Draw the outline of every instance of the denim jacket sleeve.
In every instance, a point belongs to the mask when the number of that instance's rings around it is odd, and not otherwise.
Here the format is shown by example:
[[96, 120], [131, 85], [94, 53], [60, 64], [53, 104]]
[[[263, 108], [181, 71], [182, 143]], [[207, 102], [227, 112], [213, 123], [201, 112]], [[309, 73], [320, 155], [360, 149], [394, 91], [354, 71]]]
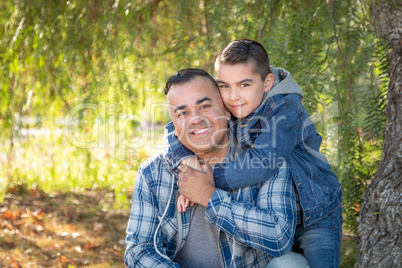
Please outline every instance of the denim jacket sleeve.
[[[131, 210], [127, 228], [126, 243], [126, 249], [124, 257], [126, 266], [130, 268], [135, 267], [142, 267], [146, 268], [151, 267], [180, 267], [178, 264], [169, 259], [160, 256], [155, 250], [153, 242], [153, 237], [159, 222], [158, 217], [157, 201], [149, 187], [142, 170], [139, 170], [135, 185]], [[166, 255], [166, 248], [162, 247], [163, 238], [160, 230], [157, 238], [159, 251]]]
[[[257, 119], [261, 127], [261, 132], [255, 139], [250, 149], [235, 161], [222, 163], [218, 164], [213, 167], [214, 178], [216, 187], [225, 190], [239, 188], [266, 181], [270, 177], [274, 176], [280, 166], [292, 152], [299, 141], [302, 124], [302, 111], [294, 101], [288, 100], [275, 104], [267, 117], [260, 116]], [[238, 130], [236, 135], [240, 143], [245, 142], [239, 134], [242, 129], [248, 125], [239, 125]]]
[[254, 191], [258, 186], [252, 186], [237, 190], [242, 192], [232, 194], [217, 188], [211, 198], [207, 207], [206, 214], [206, 219], [225, 232], [234, 236], [239, 241], [247, 245], [263, 251], [275, 257], [280, 256], [289, 251], [293, 244], [293, 239], [296, 227], [296, 206], [295, 195], [292, 180], [288, 179], [290, 169], [282, 167], [276, 175], [265, 182], [259, 189], [255, 203], [250, 204], [234, 197], [239, 194], [241, 198], [248, 195], [247, 191]]
[[170, 122], [164, 127], [163, 147], [166, 148], [166, 156], [173, 170], [174, 169], [175, 170], [181, 162], [184, 159], [188, 157], [196, 157], [194, 153], [190, 150], [183, 146], [175, 134], [175, 129], [173, 123], [174, 122]]

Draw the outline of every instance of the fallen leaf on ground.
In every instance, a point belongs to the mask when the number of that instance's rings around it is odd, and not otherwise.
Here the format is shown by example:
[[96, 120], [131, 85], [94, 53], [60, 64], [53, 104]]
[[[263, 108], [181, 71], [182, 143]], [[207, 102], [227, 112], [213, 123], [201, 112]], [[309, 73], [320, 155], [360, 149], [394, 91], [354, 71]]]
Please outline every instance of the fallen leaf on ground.
[[14, 268], [21, 268], [21, 266], [18, 262], [14, 260], [12, 256], [9, 256], [9, 257], [11, 261], [14, 265]]
[[94, 245], [89, 242], [89, 241], [85, 244], [84, 249], [87, 250], [92, 250], [97, 248], [101, 246], [97, 245]]
[[2, 218], [5, 219], [9, 219], [13, 217], [13, 213], [8, 209], [2, 214]]
[[60, 248], [60, 245], [56, 243], [56, 244], [51, 245], [52, 248], [56, 248], [56, 249]]

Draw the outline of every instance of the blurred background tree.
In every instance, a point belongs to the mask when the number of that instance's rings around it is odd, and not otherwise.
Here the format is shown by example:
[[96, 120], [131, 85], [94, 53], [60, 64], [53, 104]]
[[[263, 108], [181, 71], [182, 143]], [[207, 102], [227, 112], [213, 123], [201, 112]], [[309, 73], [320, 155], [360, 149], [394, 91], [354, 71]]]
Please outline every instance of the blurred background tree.
[[[363, 194], [378, 168], [384, 139], [386, 94], [389, 80], [387, 73], [390, 65], [388, 43], [377, 37], [370, 22], [372, 1], [348, 0], [343, 1], [329, 0], [307, 1], [272, 0], [220, 1], [202, 0], [129, 0], [54, 1], [2, 0], [0, 7], [0, 197], [11, 187], [20, 184], [46, 191], [82, 191], [86, 189], [107, 188], [114, 189], [116, 196], [116, 206], [128, 206], [127, 197], [132, 189], [138, 165], [151, 154], [160, 149], [163, 126], [169, 119], [164, 103], [163, 87], [167, 78], [180, 69], [190, 67], [202, 68], [213, 74], [213, 59], [228, 42], [241, 38], [254, 39], [262, 43], [268, 51], [272, 65], [290, 71], [305, 93], [304, 103], [323, 138], [322, 151], [329, 159], [343, 186], [345, 214], [344, 232], [350, 244], [357, 240], [357, 221]], [[346, 266], [355, 260], [346, 258], [342, 261]]]
[[381, 163], [372, 181], [365, 192], [359, 219], [359, 233], [358, 258], [355, 267], [399, 267], [402, 262], [402, 239], [400, 235], [402, 228], [402, 147], [402, 19], [402, 1], [390, 1], [388, 2], [375, 2], [371, 9], [371, 20], [377, 34], [386, 40], [391, 48], [389, 55], [390, 62], [389, 73], [389, 83], [388, 87], [386, 112], [387, 122], [385, 129], [384, 145]]

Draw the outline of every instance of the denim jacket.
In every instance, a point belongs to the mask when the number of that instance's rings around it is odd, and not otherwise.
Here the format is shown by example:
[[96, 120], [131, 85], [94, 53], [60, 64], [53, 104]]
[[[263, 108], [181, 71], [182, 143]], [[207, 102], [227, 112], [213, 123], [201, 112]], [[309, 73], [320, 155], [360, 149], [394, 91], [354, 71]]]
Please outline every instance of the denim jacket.
[[[287, 162], [290, 168], [293, 180], [298, 193], [303, 213], [303, 225], [307, 226], [326, 216], [342, 203], [342, 192], [341, 185], [336, 176], [332, 171], [325, 156], [320, 153], [321, 137], [316, 131], [313, 123], [301, 102], [304, 95], [297, 84], [288, 72], [283, 69], [270, 67], [275, 78], [273, 88], [265, 94], [262, 103], [253, 113], [243, 120], [232, 117], [229, 121], [230, 128], [235, 132], [240, 143], [247, 151], [234, 162], [216, 164], [213, 169], [214, 178], [216, 187], [226, 190], [247, 186], [262, 182], [273, 176], [283, 162]], [[174, 134], [174, 125], [170, 123], [165, 126], [165, 141], [169, 144], [167, 156], [172, 160], [188, 156], [195, 156], [192, 152], [179, 143]]]
[[[261, 183], [228, 192], [216, 188], [206, 208], [205, 219], [219, 229], [219, 252], [223, 267], [266, 267], [272, 257], [281, 256], [292, 248], [294, 234], [296, 227], [296, 206], [294, 189], [290, 179], [289, 169], [285, 164], [273, 177]], [[177, 253], [183, 246], [189, 233], [192, 207], [188, 208], [185, 213], [178, 213], [176, 205], [176, 199], [178, 191], [176, 173], [168, 162], [165, 155], [161, 155], [150, 158], [140, 166], [134, 188], [131, 212], [127, 228], [125, 260], [126, 267], [180, 267], [173, 261]], [[229, 151], [235, 154], [243, 150], [237, 145], [239, 149]], [[157, 253], [155, 246], [163, 256]]]

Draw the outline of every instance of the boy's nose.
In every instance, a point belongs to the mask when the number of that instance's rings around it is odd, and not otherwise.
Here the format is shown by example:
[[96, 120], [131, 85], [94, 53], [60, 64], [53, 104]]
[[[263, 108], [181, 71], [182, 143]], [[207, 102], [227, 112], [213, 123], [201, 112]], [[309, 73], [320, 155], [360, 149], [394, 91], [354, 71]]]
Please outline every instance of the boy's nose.
[[236, 89], [232, 89], [230, 95], [231, 100], [236, 100], [240, 99], [239, 91]]

